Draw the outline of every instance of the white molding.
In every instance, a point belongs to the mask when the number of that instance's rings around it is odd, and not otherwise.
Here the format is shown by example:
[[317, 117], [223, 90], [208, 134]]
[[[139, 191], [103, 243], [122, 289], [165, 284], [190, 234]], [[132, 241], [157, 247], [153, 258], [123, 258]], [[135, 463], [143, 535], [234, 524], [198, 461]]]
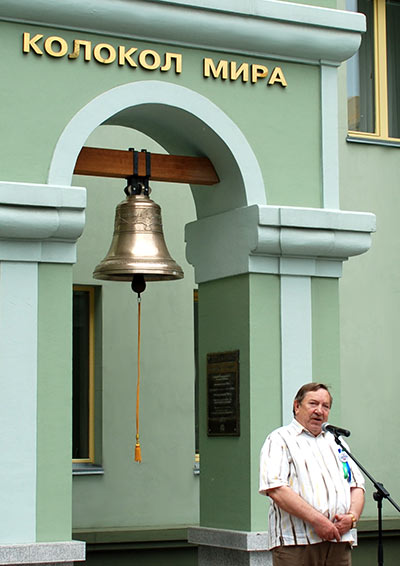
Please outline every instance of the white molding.
[[0, 542], [33, 542], [36, 538], [36, 496], [37, 452], [37, 327], [38, 305], [38, 267], [36, 263], [0, 262], [0, 381], [1, 385], [0, 408], [0, 450], [1, 454], [0, 481], [2, 491], [0, 510]]
[[121, 0], [101, 0], [82, 2], [78, 0], [16, 0], [2, 0], [1, 20], [87, 32], [136, 40], [140, 40], [241, 54], [245, 54], [318, 63], [321, 59], [337, 64], [351, 57], [357, 50], [361, 41], [360, 33], [365, 31], [365, 16], [356, 13], [274, 0], [254, 0], [247, 2], [236, 0]]
[[[186, 225], [185, 234], [187, 260], [194, 266], [196, 282], [199, 283], [245, 273], [268, 273], [273, 274], [330, 277], [341, 277], [342, 263], [350, 257], [364, 253], [371, 247], [371, 232], [375, 232], [375, 216], [371, 214], [322, 209], [315, 209], [253, 205], [197, 220]], [[210, 262], [210, 256], [215, 259]]]
[[322, 199], [324, 208], [335, 209], [339, 209], [339, 186], [338, 125], [339, 121], [338, 112], [338, 98], [337, 69], [321, 64], [321, 131], [322, 153], [322, 180], [323, 192]]
[[19, 205], [41, 207], [68, 208], [85, 209], [86, 205], [86, 189], [74, 186], [62, 186], [58, 185], [25, 183], [20, 182], [0, 181], [0, 204]]
[[83, 230], [85, 219], [86, 193], [85, 188], [0, 181], [0, 260], [65, 263], [74, 263], [76, 259], [76, 242]]
[[280, 276], [281, 341], [282, 393], [282, 424], [289, 424], [293, 418], [292, 406], [295, 395], [302, 384], [312, 381], [312, 313], [311, 290], [311, 277], [297, 276]]
[[[87, 138], [95, 128], [127, 109], [141, 108], [145, 105], [161, 105], [165, 107], [165, 114], [168, 114], [168, 108], [175, 108], [187, 113], [193, 118], [191, 135], [196, 136], [195, 128], [199, 129], [203, 137], [208, 136], [211, 140], [216, 134], [223, 144], [223, 149], [219, 145], [219, 159], [221, 152], [226, 151], [226, 162], [233, 157], [239, 169], [237, 187], [222, 187], [223, 183], [218, 186], [218, 196], [213, 194], [212, 207], [225, 209], [231, 205], [233, 196], [242, 204], [266, 203], [266, 193], [260, 167], [252, 149], [240, 129], [225, 113], [207, 98], [188, 88], [166, 82], [149, 80], [121, 85], [103, 93], [92, 100], [75, 115], [67, 125], [61, 135], [54, 151], [48, 178], [49, 184], [64, 185], [70, 184], [78, 155]], [[235, 194], [235, 188], [237, 193], [241, 190], [243, 194]], [[202, 147], [203, 152], [210, 148]]]

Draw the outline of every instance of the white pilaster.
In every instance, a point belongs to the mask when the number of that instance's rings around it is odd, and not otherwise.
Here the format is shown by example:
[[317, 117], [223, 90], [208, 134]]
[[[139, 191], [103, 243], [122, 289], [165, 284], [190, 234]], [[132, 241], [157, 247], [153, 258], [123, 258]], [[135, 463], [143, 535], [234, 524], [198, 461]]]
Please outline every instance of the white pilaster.
[[38, 267], [36, 263], [2, 262], [0, 266], [0, 428], [0, 452], [1, 456], [0, 475], [0, 542], [31, 542], [35, 540], [36, 530], [36, 460], [37, 386], [37, 276]]
[[335, 209], [339, 209], [339, 169], [338, 146], [338, 109], [337, 76], [337, 67], [321, 64], [321, 127], [322, 149], [322, 174], [323, 208]]
[[[36, 533], [37, 510], [37, 420], [38, 352], [38, 307], [39, 263], [74, 263], [76, 256], [76, 241], [82, 232], [85, 218], [86, 191], [82, 188], [40, 185], [2, 181], [0, 185], [0, 450], [0, 563], [15, 563], [12, 552], [26, 544], [22, 550], [24, 557], [18, 556], [18, 564], [36, 560], [35, 549]], [[83, 559], [83, 553], [79, 551], [77, 560]], [[73, 562], [68, 553], [66, 561]]]
[[282, 275], [280, 279], [281, 283], [281, 353], [282, 375], [282, 423], [287, 424], [293, 419], [292, 403], [296, 393], [303, 384], [312, 381], [312, 324], [311, 301], [311, 277], [288, 276]]

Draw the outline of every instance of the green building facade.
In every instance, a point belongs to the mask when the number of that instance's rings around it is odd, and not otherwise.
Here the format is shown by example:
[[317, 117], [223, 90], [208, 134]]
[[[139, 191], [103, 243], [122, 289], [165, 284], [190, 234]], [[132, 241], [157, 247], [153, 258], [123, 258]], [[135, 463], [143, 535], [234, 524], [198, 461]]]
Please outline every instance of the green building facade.
[[[2, 462], [0, 469], [0, 564], [73, 563], [86, 559], [89, 564], [195, 565], [272, 563], [266, 545], [268, 501], [258, 495], [258, 456], [266, 433], [290, 420], [293, 395], [303, 383], [313, 380], [329, 383], [334, 399], [332, 420], [352, 429], [352, 448], [374, 475], [398, 498], [396, 435], [399, 418], [396, 408], [397, 295], [396, 180], [399, 141], [390, 129], [349, 131], [347, 121], [346, 62], [357, 52], [367, 23], [364, 15], [329, 2], [319, 6], [275, 1], [104, 0], [88, 3], [43, 1], [39, 3], [3, 1], [0, 14], [2, 55], [0, 189], [0, 335]], [[141, 391], [140, 420], [142, 463], [134, 462], [137, 361], [137, 300], [128, 283], [95, 280], [92, 273], [110, 246], [116, 205], [124, 199], [125, 180], [74, 173], [82, 147], [128, 150], [145, 148], [152, 153], [209, 158], [220, 180], [212, 186], [151, 181], [152, 198], [161, 206], [165, 238], [172, 256], [186, 272], [183, 280], [149, 283], [141, 301]], [[238, 355], [236, 434], [210, 431], [210, 353]], [[376, 511], [369, 485], [365, 511], [359, 526], [359, 546], [354, 552], [354, 564], [373, 564], [376, 541]], [[398, 518], [394, 509], [384, 504], [385, 552], [391, 561], [399, 550]]]

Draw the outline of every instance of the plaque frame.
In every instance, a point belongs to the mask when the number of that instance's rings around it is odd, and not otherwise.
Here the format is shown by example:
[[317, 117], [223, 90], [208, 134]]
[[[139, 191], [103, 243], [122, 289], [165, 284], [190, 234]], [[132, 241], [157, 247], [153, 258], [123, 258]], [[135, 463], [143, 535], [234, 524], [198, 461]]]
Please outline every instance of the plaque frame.
[[231, 436], [240, 437], [240, 432], [240, 350], [235, 350], [207, 354], [207, 435], [211, 437]]

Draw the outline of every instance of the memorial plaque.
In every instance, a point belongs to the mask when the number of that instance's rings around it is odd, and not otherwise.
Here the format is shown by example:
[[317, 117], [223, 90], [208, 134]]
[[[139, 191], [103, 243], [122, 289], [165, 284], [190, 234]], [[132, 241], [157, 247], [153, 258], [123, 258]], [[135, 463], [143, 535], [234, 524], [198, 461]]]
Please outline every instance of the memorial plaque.
[[207, 386], [208, 436], [240, 436], [240, 415], [239, 382], [239, 350], [234, 351], [217, 353], [211, 353], [207, 355]]

